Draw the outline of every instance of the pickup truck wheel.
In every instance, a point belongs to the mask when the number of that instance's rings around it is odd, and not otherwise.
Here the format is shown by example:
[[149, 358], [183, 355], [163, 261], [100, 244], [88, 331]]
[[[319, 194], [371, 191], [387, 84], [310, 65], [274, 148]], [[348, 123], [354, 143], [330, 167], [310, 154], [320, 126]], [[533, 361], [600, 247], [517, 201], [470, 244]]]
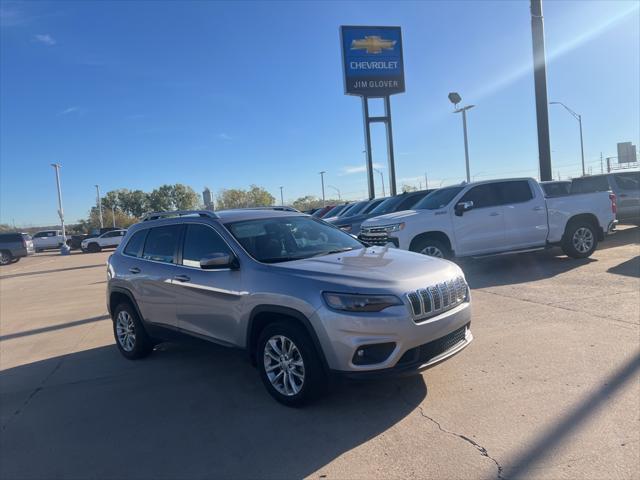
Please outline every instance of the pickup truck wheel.
[[154, 345], [152, 341], [147, 334], [143, 325], [135, 310], [129, 303], [124, 302], [117, 305], [113, 314], [113, 327], [114, 335], [118, 349], [124, 357], [132, 360], [142, 358], [147, 356], [152, 352]]
[[100, 245], [94, 242], [95, 243], [90, 243], [87, 248], [88, 252], [93, 253], [97, 253], [101, 251], [101, 249]]
[[0, 265], [7, 265], [13, 263], [12, 260], [12, 256], [10, 252], [3, 250], [4, 251], [0, 251]]
[[326, 380], [318, 354], [306, 331], [298, 325], [282, 322], [267, 325], [258, 338], [257, 363], [262, 381], [270, 395], [279, 402], [287, 406], [300, 406], [309, 402], [321, 395], [326, 384]]
[[427, 238], [427, 239], [417, 241], [412, 247], [411, 250], [418, 253], [439, 258], [447, 258], [447, 259], [451, 257], [451, 253], [448, 247], [438, 240], [432, 239]]
[[574, 258], [587, 258], [595, 251], [598, 241], [596, 232], [594, 226], [590, 222], [579, 221], [568, 225], [562, 245], [562, 249], [567, 256]]

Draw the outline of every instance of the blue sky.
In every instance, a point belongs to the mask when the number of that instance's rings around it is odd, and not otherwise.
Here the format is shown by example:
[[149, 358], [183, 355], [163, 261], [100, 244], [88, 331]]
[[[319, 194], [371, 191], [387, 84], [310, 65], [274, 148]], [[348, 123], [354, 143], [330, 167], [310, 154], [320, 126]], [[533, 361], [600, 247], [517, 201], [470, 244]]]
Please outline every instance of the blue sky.
[[[465, 102], [477, 105], [469, 114], [471, 172], [477, 179], [538, 174], [529, 2], [197, 2], [179, 1], [24, 2], [2, 1], [0, 18], [0, 223], [51, 224], [57, 222], [54, 172], [49, 163], [61, 162], [65, 216], [70, 223], [85, 216], [95, 199], [94, 184], [99, 183], [103, 192], [118, 188], [149, 190], [164, 183], [184, 182], [200, 192], [205, 185], [215, 190], [259, 184], [279, 198], [279, 186], [284, 185], [285, 202], [307, 194], [320, 195], [319, 170], [326, 170], [326, 183], [340, 189], [344, 198], [366, 197], [361, 101], [343, 93], [338, 27], [342, 24], [399, 25], [403, 30], [406, 93], [391, 98], [398, 183], [417, 185], [427, 171], [432, 186], [464, 180], [464, 156], [460, 116], [452, 114], [447, 92], [460, 91]], [[615, 156], [617, 141], [639, 142], [640, 120], [639, 3], [630, 1], [545, 1], [549, 99], [562, 101], [583, 115], [586, 167], [599, 172], [599, 156]], [[562, 107], [550, 106], [550, 120], [553, 170], [565, 177], [580, 172], [578, 124]], [[387, 177], [384, 128], [374, 127], [374, 159]], [[372, 104], [373, 114], [381, 105]]]

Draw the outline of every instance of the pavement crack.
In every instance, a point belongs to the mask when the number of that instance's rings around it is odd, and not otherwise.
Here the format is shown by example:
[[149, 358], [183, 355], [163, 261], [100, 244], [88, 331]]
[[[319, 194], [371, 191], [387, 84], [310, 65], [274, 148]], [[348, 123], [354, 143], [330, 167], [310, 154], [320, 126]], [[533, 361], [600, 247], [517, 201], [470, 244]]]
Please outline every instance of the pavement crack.
[[422, 417], [426, 418], [437, 426], [440, 431], [449, 435], [454, 436], [463, 440], [470, 444], [483, 456], [493, 461], [497, 468], [497, 479], [501, 480], [505, 477], [502, 476], [503, 472], [503, 468], [501, 464], [493, 457], [488, 453], [487, 449], [465, 435], [450, 431], [442, 427], [440, 423], [433, 418], [425, 414], [423, 407], [420, 405], [418, 405], [418, 409]]

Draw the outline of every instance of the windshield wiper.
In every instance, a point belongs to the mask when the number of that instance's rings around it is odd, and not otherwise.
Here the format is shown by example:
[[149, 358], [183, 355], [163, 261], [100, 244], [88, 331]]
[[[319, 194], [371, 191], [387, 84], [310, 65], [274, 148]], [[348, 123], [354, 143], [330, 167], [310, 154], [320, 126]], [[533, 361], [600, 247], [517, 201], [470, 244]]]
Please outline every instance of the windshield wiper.
[[344, 252], [354, 250], [354, 247], [347, 247], [345, 248], [335, 249], [333, 250], [320, 252], [313, 255], [311, 256], [314, 257], [321, 256]]

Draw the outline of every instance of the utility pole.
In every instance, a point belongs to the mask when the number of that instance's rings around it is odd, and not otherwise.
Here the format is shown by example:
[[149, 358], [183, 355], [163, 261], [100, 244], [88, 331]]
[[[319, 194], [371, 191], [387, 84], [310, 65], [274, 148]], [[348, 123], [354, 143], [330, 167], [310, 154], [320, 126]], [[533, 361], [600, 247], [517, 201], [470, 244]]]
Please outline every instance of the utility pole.
[[425, 189], [429, 190], [427, 189], [429, 188], [428, 186], [428, 179], [426, 171], [424, 175], [425, 179]]
[[532, 35], [534, 74], [538, 138], [540, 178], [542, 182], [552, 180], [550, 139], [549, 132], [547, 88], [546, 81], [546, 65], [544, 31], [544, 26], [542, 8], [542, 0], [531, 0], [530, 5]]
[[603, 158], [603, 154], [604, 153], [600, 152], [600, 160], [601, 174], [604, 173]]
[[577, 113], [561, 102], [557, 102], [553, 101], [555, 102], [550, 102], [550, 104], [556, 104], [560, 105], [566, 109], [579, 123], [580, 141], [581, 150], [582, 168], [582, 175], [585, 176], [585, 167], [584, 154], [583, 139], [582, 128], [581, 115]]
[[611, 157], [607, 157], [606, 159], [607, 165], [607, 173], [610, 173], [611, 171], [611, 161], [610, 163]]
[[558, 180], [561, 180], [560, 170], [557, 171]]
[[66, 233], [64, 221], [64, 214], [62, 202], [61, 186], [60, 181], [60, 175], [59, 171], [61, 167], [61, 165], [57, 163], [52, 163], [51, 165], [55, 170], [57, 190], [58, 204], [58, 214], [60, 218], [63, 241], [60, 251], [61, 255], [67, 255], [70, 253], [70, 249], [66, 243]]
[[112, 211], [112, 219], [113, 227], [115, 230], [116, 226], [115, 209], [115, 207], [113, 204], [111, 209]]
[[104, 228], [102, 211], [101, 198], [100, 194], [99, 185], [95, 184], [96, 189], [96, 193], [97, 197], [96, 196], [97, 205], [99, 212], [100, 229]]
[[320, 176], [321, 176], [322, 194], [322, 202], [323, 208], [326, 204], [325, 203], [325, 196], [324, 179], [324, 175], [326, 172], [327, 171], [323, 171], [319, 172]]
[[280, 191], [281, 201], [281, 206], [284, 206], [283, 195], [283, 186], [281, 186], [279, 187]]
[[382, 193], [383, 197], [387, 196], [386, 195], [385, 190], [384, 177], [383, 172], [378, 169], [375, 169], [374, 167], [374, 171], [381, 175]]

